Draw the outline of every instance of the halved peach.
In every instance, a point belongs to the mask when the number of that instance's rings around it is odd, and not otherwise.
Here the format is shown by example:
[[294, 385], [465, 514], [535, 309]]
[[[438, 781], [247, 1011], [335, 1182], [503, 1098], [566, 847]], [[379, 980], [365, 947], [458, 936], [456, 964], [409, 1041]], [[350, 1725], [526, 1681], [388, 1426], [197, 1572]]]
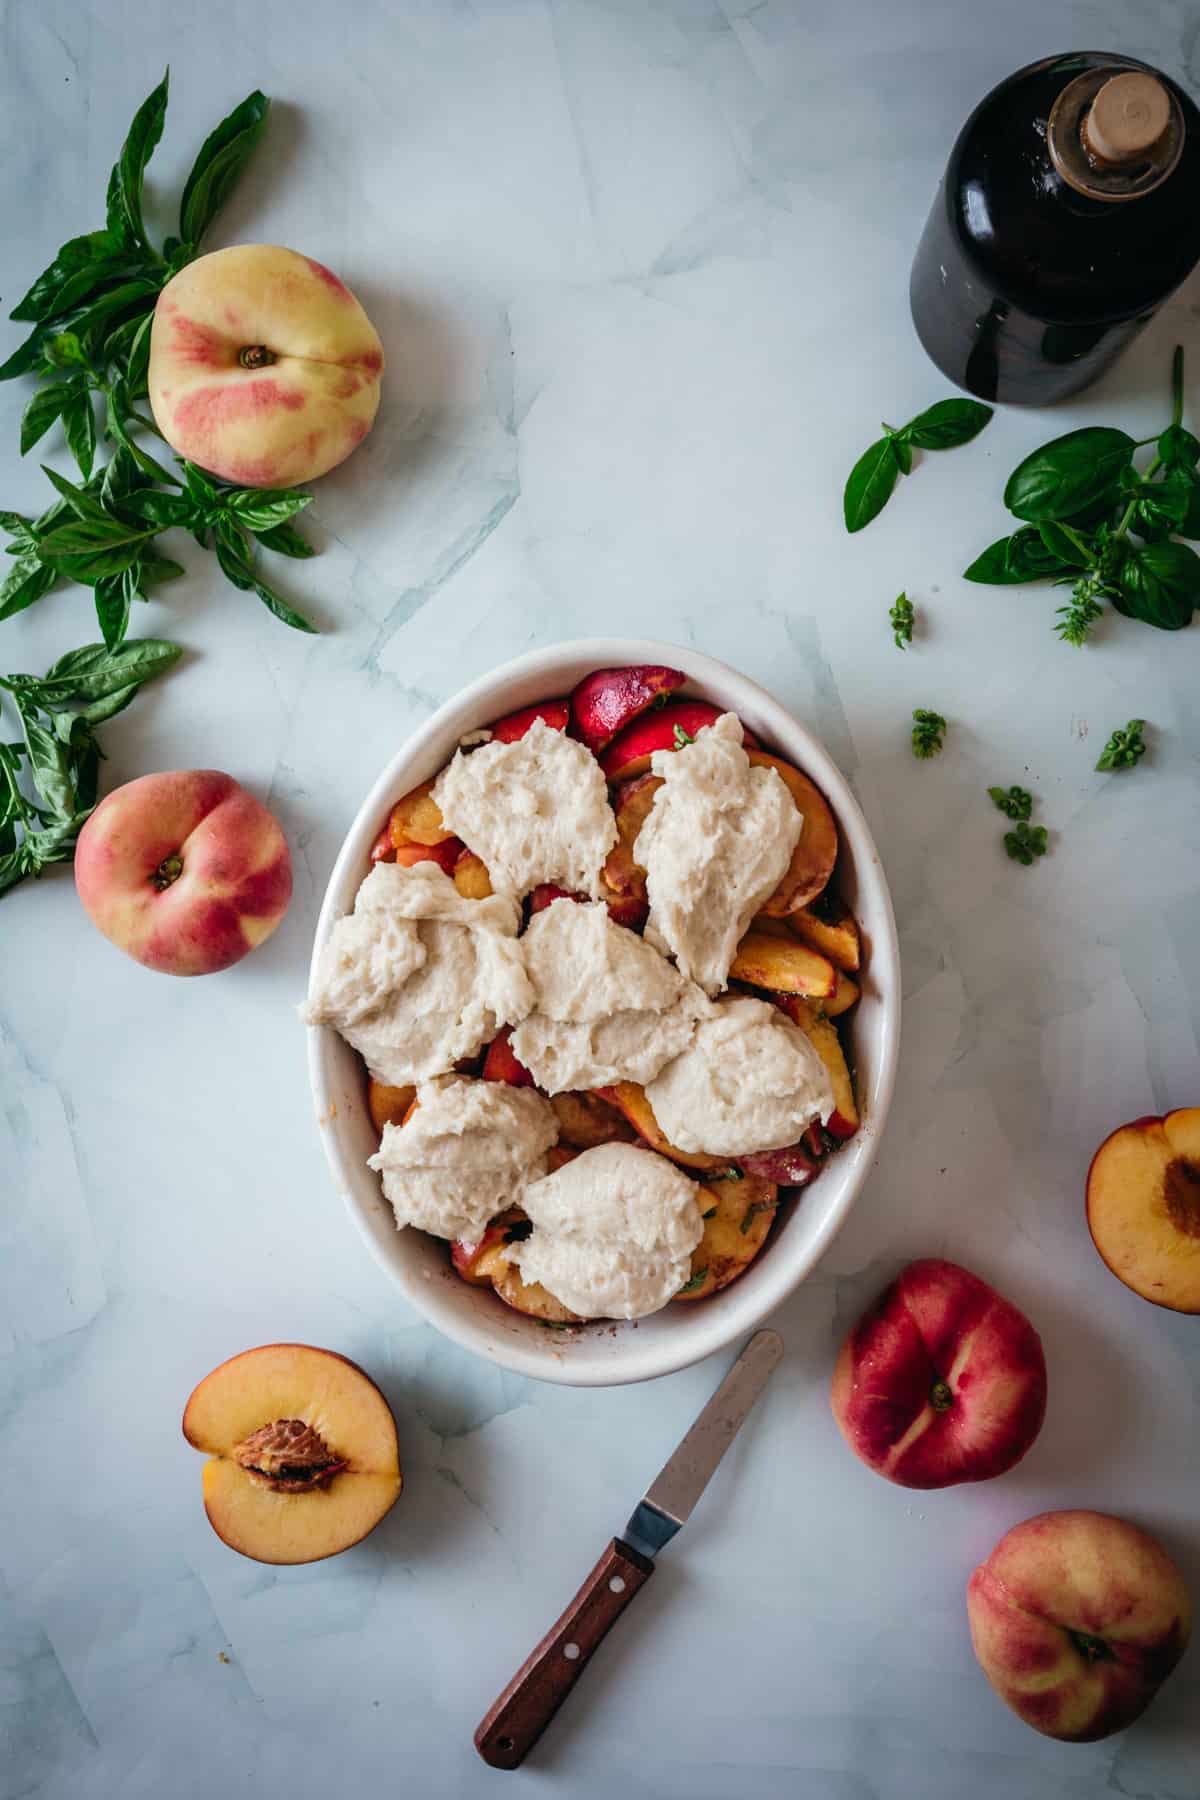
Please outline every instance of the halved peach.
[[[659, 710], [638, 718], [616, 737], [600, 757], [601, 767], [610, 782], [619, 782], [649, 770], [653, 753], [662, 750], [676, 750], [721, 716], [721, 710], [704, 701], [686, 700], [671, 703]], [[752, 733], [743, 728], [745, 745], [748, 750], [758, 742]]]
[[787, 870], [762, 909], [770, 916], [788, 915], [809, 904], [823, 892], [833, 872], [838, 852], [838, 835], [832, 812], [822, 794], [807, 776], [785, 760], [751, 747], [748, 752], [752, 766], [773, 768], [785, 783], [805, 823]]
[[617, 1141], [634, 1141], [638, 1134], [617, 1108], [598, 1093], [567, 1091], [549, 1097], [557, 1117], [561, 1141], [578, 1149], [593, 1148], [605, 1143]]
[[420, 784], [396, 803], [389, 817], [389, 826], [393, 843], [398, 848], [407, 843], [438, 845], [453, 835], [445, 825], [439, 808], [433, 797], [434, 782], [430, 780]]
[[458, 855], [453, 868], [454, 884], [462, 896], [469, 899], [486, 899], [493, 891], [488, 871], [482, 860], [472, 852], [463, 848]]
[[827, 957], [841, 970], [849, 974], [857, 973], [861, 965], [861, 935], [859, 926], [853, 915], [841, 901], [826, 894], [821, 897], [820, 912], [804, 906], [787, 914], [787, 925], [799, 938]]
[[516, 1086], [534, 1086], [534, 1077], [518, 1059], [511, 1047], [512, 1027], [504, 1026], [490, 1044], [483, 1062], [482, 1077], [485, 1081], [505, 1083]]
[[404, 1122], [415, 1100], [416, 1088], [410, 1085], [400, 1086], [388, 1085], [370, 1077], [368, 1081], [368, 1110], [377, 1131], [381, 1135], [386, 1124], [400, 1125]]
[[706, 1170], [727, 1168], [730, 1158], [682, 1151], [669, 1141], [659, 1126], [643, 1086], [626, 1081], [593, 1090], [619, 1109], [643, 1140], [653, 1149], [686, 1167]]
[[778, 1201], [777, 1187], [769, 1181], [747, 1175], [704, 1183], [698, 1200], [703, 1214], [703, 1237], [692, 1255], [690, 1278], [675, 1298], [687, 1302], [704, 1299], [728, 1285], [744, 1273], [765, 1242], [773, 1222]]
[[577, 734], [593, 753], [599, 753], [617, 734], [658, 701], [683, 686], [686, 677], [682, 671], [656, 665], [636, 665], [593, 671], [578, 684], [571, 695], [571, 709]]
[[570, 702], [566, 699], [555, 699], [522, 709], [503, 718], [490, 727], [493, 740], [507, 743], [516, 741], [526, 734], [535, 720], [540, 720], [549, 728], [565, 732], [570, 719]]
[[1106, 1139], [1093, 1157], [1086, 1186], [1088, 1226], [1096, 1249], [1114, 1275], [1144, 1299], [1179, 1312], [1200, 1313], [1200, 1108], [1183, 1108], [1161, 1117], [1145, 1116], [1119, 1128]]
[[230, 1547], [255, 1560], [275, 1564], [305, 1563], [334, 1555], [364, 1538], [391, 1508], [402, 1489], [395, 1422], [384, 1396], [360, 1368], [335, 1352], [300, 1344], [273, 1344], [246, 1351], [215, 1368], [193, 1391], [183, 1415], [183, 1434], [194, 1447], [210, 1454], [203, 1475], [205, 1509], [215, 1531]]
[[836, 1108], [824, 1126], [830, 1136], [843, 1141], [853, 1136], [859, 1127], [860, 1119], [851, 1078], [837, 1029], [813, 1001], [800, 997], [780, 994], [775, 1002], [809, 1038], [825, 1066], [831, 1080]]
[[829, 960], [802, 943], [761, 932], [752, 927], [739, 944], [729, 971], [731, 978], [772, 991], [821, 998], [834, 995], [837, 987], [837, 971]]

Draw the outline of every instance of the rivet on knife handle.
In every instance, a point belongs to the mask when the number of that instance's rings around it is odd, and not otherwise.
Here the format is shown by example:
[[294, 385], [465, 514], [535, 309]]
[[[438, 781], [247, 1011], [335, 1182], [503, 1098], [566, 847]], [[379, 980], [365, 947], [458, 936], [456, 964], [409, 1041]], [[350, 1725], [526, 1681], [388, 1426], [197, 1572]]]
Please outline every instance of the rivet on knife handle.
[[598, 1645], [654, 1571], [654, 1563], [615, 1537], [560, 1617], [491, 1708], [475, 1733], [474, 1743], [483, 1760], [497, 1769], [516, 1769], [530, 1751], [571, 1690]]

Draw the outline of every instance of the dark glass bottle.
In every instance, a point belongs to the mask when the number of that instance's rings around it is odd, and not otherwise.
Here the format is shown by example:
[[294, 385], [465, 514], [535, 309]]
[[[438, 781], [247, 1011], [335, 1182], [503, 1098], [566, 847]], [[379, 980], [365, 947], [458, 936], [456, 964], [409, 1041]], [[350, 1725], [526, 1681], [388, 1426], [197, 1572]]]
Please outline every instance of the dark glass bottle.
[[973, 112], [958, 137], [917, 251], [909, 287], [913, 319], [924, 348], [950, 380], [985, 399], [1045, 406], [1086, 386], [1109, 364], [1200, 260], [1200, 113], [1188, 95], [1165, 75], [1129, 58], [1095, 52], [1052, 57], [1023, 68], [990, 92]]

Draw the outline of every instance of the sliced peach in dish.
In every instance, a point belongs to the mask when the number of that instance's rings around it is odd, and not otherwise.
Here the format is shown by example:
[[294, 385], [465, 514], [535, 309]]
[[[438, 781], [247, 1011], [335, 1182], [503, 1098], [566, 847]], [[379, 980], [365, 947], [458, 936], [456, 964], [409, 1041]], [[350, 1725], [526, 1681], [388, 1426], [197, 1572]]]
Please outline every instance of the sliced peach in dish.
[[524, 1211], [518, 1207], [513, 1207], [498, 1215], [489, 1223], [483, 1234], [477, 1241], [455, 1240], [451, 1246], [451, 1261], [457, 1273], [472, 1285], [489, 1286], [498, 1272], [507, 1265], [506, 1246], [521, 1236], [527, 1235], [532, 1228]]
[[818, 910], [805, 906], [787, 913], [787, 925], [799, 938], [827, 957], [842, 971], [848, 974], [857, 973], [861, 966], [861, 933], [856, 920], [843, 903], [824, 894]]
[[469, 850], [461, 848], [453, 867], [453, 879], [456, 887], [462, 896], [469, 899], [486, 899], [493, 891], [486, 866], [480, 858]]
[[395, 846], [392, 840], [389, 820], [383, 827], [372, 844], [370, 855], [370, 860], [373, 865], [381, 861], [395, 861]]
[[731, 978], [772, 991], [821, 998], [833, 995], [837, 986], [837, 971], [829, 960], [802, 943], [757, 931], [752, 927], [739, 944], [729, 971]]
[[526, 1283], [515, 1265], [506, 1263], [493, 1278], [494, 1291], [500, 1299], [515, 1310], [545, 1323], [561, 1324], [582, 1323], [580, 1316], [573, 1313], [540, 1284]]
[[768, 1180], [746, 1175], [703, 1183], [699, 1200], [703, 1217], [704, 1234], [692, 1257], [690, 1278], [674, 1298], [680, 1301], [702, 1300], [723, 1288], [743, 1274], [765, 1242], [773, 1222], [778, 1201], [777, 1187]]
[[462, 854], [464, 847], [458, 837], [450, 837], [437, 844], [430, 845], [414, 842], [405, 842], [395, 848], [392, 860], [404, 866], [411, 866], [425, 862], [436, 863], [447, 875], [452, 875]]
[[273, 1344], [244, 1352], [216, 1368], [194, 1389], [183, 1415], [183, 1432], [189, 1443], [210, 1456], [203, 1475], [205, 1509], [215, 1531], [232, 1548], [253, 1559], [272, 1564], [305, 1563], [333, 1555], [366, 1537], [392, 1506], [402, 1488], [395, 1423], [385, 1399], [364, 1371], [334, 1352], [301, 1344]]
[[544, 883], [536, 886], [530, 893], [528, 900], [529, 909], [531, 914], [544, 910], [550, 906], [558, 899], [568, 899], [578, 903], [582, 900], [581, 896], [555, 884]]
[[368, 1081], [368, 1110], [377, 1131], [381, 1135], [386, 1124], [400, 1125], [404, 1122], [415, 1099], [415, 1086], [391, 1086], [370, 1077]]
[[594, 1090], [601, 1097], [617, 1107], [641, 1137], [652, 1149], [686, 1167], [704, 1170], [728, 1168], [730, 1158], [682, 1151], [670, 1143], [658, 1124], [644, 1089], [638, 1084], [626, 1081]]
[[762, 909], [769, 915], [778, 917], [788, 915], [809, 904], [823, 892], [832, 875], [838, 852], [838, 835], [832, 812], [822, 794], [806, 775], [784, 760], [755, 748], [748, 748], [749, 759], [753, 766], [773, 768], [785, 783], [805, 823], [787, 870]]
[[634, 1141], [638, 1134], [617, 1108], [597, 1093], [567, 1091], [551, 1096], [550, 1102], [559, 1121], [560, 1142], [578, 1149], [593, 1148], [605, 1143], [617, 1141]]
[[798, 1187], [807, 1185], [819, 1171], [819, 1158], [813, 1156], [809, 1143], [799, 1143], [788, 1147], [743, 1155], [737, 1160], [744, 1173], [783, 1186]]
[[566, 731], [570, 718], [571, 707], [568, 699], [556, 699], [525, 708], [506, 716], [490, 727], [492, 739], [506, 743], [515, 742], [524, 736], [536, 720], [540, 720], [549, 728], [560, 731]]
[[645, 924], [649, 911], [649, 900], [635, 892], [619, 893], [610, 888], [602, 871], [599, 884], [599, 897], [603, 900], [614, 923], [635, 930], [640, 930]]
[[652, 706], [684, 685], [686, 677], [682, 671], [655, 665], [636, 665], [593, 671], [578, 684], [571, 696], [571, 711], [577, 734], [593, 753], [599, 753], [617, 734]]
[[[621, 782], [649, 769], [653, 753], [662, 750], [677, 750], [722, 716], [721, 709], [699, 700], [685, 700], [670, 703], [661, 709], [638, 718], [616, 737], [600, 757], [601, 767], [610, 782]], [[744, 744], [748, 750], [758, 742], [744, 727]]]
[[861, 991], [857, 983], [848, 976], [838, 971], [837, 984], [833, 994], [823, 999], [821, 1003], [826, 1016], [831, 1019], [841, 1016], [856, 1004], [860, 997]]
[[420, 784], [396, 803], [389, 817], [389, 826], [393, 843], [397, 849], [406, 844], [438, 845], [451, 837], [452, 833], [446, 828], [439, 808], [433, 797], [434, 782], [430, 780]]
[[625, 782], [614, 796], [613, 808], [618, 831], [618, 842], [609, 853], [604, 866], [604, 881], [614, 894], [633, 896], [643, 905], [646, 901], [646, 872], [634, 859], [633, 846], [652, 809], [656, 795], [663, 784], [660, 777], [644, 775]]
[[843, 1141], [853, 1136], [859, 1127], [860, 1119], [851, 1078], [836, 1026], [828, 1019], [812, 1001], [797, 996], [778, 995], [775, 1002], [808, 1037], [822, 1060], [830, 1077], [836, 1109], [824, 1125], [830, 1136]]
[[1087, 1219], [1094, 1245], [1111, 1272], [1136, 1293], [1155, 1304], [1180, 1312], [1200, 1314], [1200, 1108], [1183, 1108], [1159, 1117], [1145, 1116], [1112, 1132], [1095, 1154], [1087, 1178]]
[[534, 1086], [534, 1077], [516, 1056], [511, 1047], [511, 1027], [504, 1026], [489, 1046], [484, 1059], [482, 1077], [486, 1081], [506, 1083], [515, 1086]]

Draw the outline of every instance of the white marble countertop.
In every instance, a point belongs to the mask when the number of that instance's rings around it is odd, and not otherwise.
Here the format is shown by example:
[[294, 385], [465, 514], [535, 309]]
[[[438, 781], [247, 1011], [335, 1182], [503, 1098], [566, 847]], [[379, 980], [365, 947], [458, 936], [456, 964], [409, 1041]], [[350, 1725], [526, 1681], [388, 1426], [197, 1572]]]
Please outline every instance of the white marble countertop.
[[[1070, 46], [1123, 48], [1200, 85], [1195, 11], [1183, 0], [1012, 0], [1004, 7], [852, 0], [828, 9], [763, 0], [487, 0], [468, 5], [12, 0], [2, 16], [4, 310], [63, 237], [97, 224], [107, 171], [131, 113], [170, 62], [174, 95], [150, 186], [163, 211], [204, 131], [256, 83], [275, 97], [269, 134], [215, 241], [264, 238], [308, 250], [351, 282], [382, 332], [390, 361], [378, 429], [311, 509], [320, 558], [282, 571], [326, 629], [315, 641], [289, 633], [185, 546], [191, 574], [135, 622], [187, 644], [187, 664], [108, 729], [110, 783], [156, 767], [226, 766], [279, 812], [296, 851], [297, 895], [283, 928], [233, 974], [177, 983], [136, 968], [92, 931], [63, 870], [0, 901], [0, 1422], [0, 1797], [87, 1800], [371, 1792], [831, 1800], [1194, 1798], [1200, 1737], [1200, 1656], [1194, 1650], [1141, 1726], [1091, 1748], [1039, 1740], [997, 1702], [970, 1654], [962, 1590], [969, 1570], [1007, 1526], [1042, 1508], [1076, 1503], [1125, 1512], [1156, 1529], [1200, 1579], [1195, 1469], [1200, 1325], [1147, 1307], [1105, 1273], [1084, 1231], [1081, 1182], [1091, 1150], [1114, 1123], [1197, 1100], [1200, 629], [1172, 638], [1113, 618], [1083, 654], [1051, 636], [1052, 592], [971, 588], [959, 572], [1003, 528], [1002, 477], [1029, 446], [1083, 419], [1119, 419], [1141, 437], [1164, 421], [1170, 345], [1184, 338], [1200, 395], [1195, 284], [1083, 402], [1050, 415], [999, 415], [976, 445], [923, 466], [866, 534], [845, 537], [839, 487], [881, 415], [905, 418], [947, 390], [914, 341], [905, 304], [909, 261], [951, 140], [976, 98], [1016, 65]], [[467, 679], [531, 644], [616, 630], [694, 643], [760, 678], [820, 733], [857, 788], [891, 875], [907, 976], [902, 1076], [879, 1167], [833, 1253], [776, 1318], [788, 1357], [685, 1534], [524, 1773], [501, 1779], [476, 1761], [470, 1734], [486, 1705], [558, 1611], [718, 1378], [711, 1364], [643, 1388], [577, 1393], [510, 1378], [454, 1349], [404, 1308], [344, 1217], [319, 1151], [296, 1016], [316, 908], [338, 841], [367, 782], [410, 729]], [[1018, 1471], [989, 1485], [914, 1496], [874, 1478], [842, 1446], [826, 1402], [835, 1341], [903, 1259], [926, 1252], [964, 1260], [1026, 1307], [1046, 1339], [1052, 1392], [1044, 1435]], [[273, 1570], [239, 1559], [210, 1532], [178, 1416], [193, 1382], [231, 1352], [288, 1337], [338, 1347], [378, 1376], [398, 1413], [407, 1491], [365, 1546], [310, 1569]], [[37, 668], [93, 633], [87, 595], [68, 589], [0, 630], [0, 668]], [[1031, 871], [1007, 862], [983, 787], [999, 779], [1036, 790], [1053, 852]], [[1153, 722], [1153, 758], [1129, 779], [1092, 773], [1098, 743], [1133, 714]], [[34, 502], [42, 478], [14, 455], [24, 382], [0, 390], [3, 504]], [[949, 715], [947, 753], [918, 766], [905, 747], [914, 704]], [[919, 606], [919, 643], [899, 656], [885, 614], [902, 586]]]

